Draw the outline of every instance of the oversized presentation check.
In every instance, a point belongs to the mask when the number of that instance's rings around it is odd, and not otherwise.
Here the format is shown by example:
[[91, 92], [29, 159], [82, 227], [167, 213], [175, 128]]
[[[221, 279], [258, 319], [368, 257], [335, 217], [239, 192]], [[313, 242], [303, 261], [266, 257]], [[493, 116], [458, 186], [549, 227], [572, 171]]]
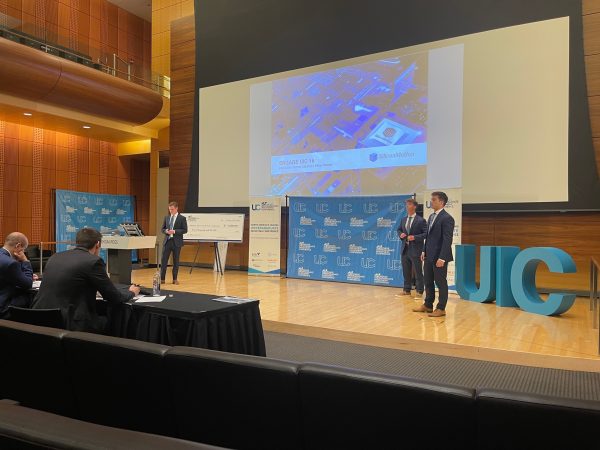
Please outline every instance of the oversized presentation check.
[[185, 216], [187, 220], [188, 227], [188, 231], [184, 236], [184, 240], [199, 241], [211, 241], [216, 242], [220, 241], [233, 242], [242, 242], [243, 238], [244, 224], [244, 214], [228, 213], [186, 213]]

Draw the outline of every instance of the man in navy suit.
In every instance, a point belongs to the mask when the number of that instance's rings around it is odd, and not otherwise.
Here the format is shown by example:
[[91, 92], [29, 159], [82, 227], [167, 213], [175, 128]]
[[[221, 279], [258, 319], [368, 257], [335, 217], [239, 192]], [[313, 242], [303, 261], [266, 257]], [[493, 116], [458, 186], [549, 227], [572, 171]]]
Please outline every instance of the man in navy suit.
[[[434, 211], [429, 218], [427, 225], [428, 229], [423, 252], [421, 258], [424, 262], [424, 277], [426, 294], [423, 305], [412, 310], [416, 312], [426, 312], [431, 317], [441, 317], [446, 315], [445, 310], [448, 297], [447, 269], [449, 262], [453, 260], [452, 243], [455, 223], [454, 218], [443, 209], [449, 200], [445, 192], [437, 191], [431, 194], [431, 206]], [[435, 296], [435, 287], [436, 283], [438, 287], [438, 302], [434, 311], [433, 307]]]
[[172, 272], [174, 284], [179, 284], [178, 280], [179, 258], [181, 250], [184, 244], [183, 236], [187, 231], [187, 221], [185, 217], [178, 213], [178, 203], [171, 201], [168, 208], [170, 214], [163, 219], [162, 231], [165, 235], [163, 246], [163, 252], [161, 262], [161, 282], [164, 283], [170, 254], [173, 253], [173, 267]]
[[5, 312], [10, 305], [22, 307], [28, 307], [30, 302], [29, 288], [31, 290], [33, 279], [33, 272], [31, 264], [24, 253], [28, 246], [28, 239], [24, 234], [17, 232], [13, 232], [8, 235], [4, 241], [4, 245], [0, 250], [0, 316]]
[[402, 295], [410, 295], [412, 286], [413, 272], [415, 276], [417, 296], [421, 297], [424, 291], [424, 283], [421, 257], [424, 242], [427, 232], [427, 223], [422, 217], [417, 215], [416, 211], [418, 204], [415, 199], [410, 198], [405, 201], [407, 216], [402, 219], [398, 232], [400, 238], [402, 242], [401, 251], [401, 261], [403, 270], [404, 282], [404, 287]]

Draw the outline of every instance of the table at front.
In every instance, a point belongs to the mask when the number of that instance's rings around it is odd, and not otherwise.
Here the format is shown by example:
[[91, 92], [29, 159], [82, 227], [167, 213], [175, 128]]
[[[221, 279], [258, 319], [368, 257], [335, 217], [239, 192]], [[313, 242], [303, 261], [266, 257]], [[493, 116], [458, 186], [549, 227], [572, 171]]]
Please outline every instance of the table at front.
[[164, 291], [160, 294], [168, 296], [165, 300], [159, 303], [128, 303], [112, 306], [109, 310], [109, 334], [120, 337], [124, 337], [172, 346], [190, 346], [222, 351], [260, 356], [266, 356], [265, 344], [258, 301], [236, 304], [213, 301], [220, 296], [176, 291]]

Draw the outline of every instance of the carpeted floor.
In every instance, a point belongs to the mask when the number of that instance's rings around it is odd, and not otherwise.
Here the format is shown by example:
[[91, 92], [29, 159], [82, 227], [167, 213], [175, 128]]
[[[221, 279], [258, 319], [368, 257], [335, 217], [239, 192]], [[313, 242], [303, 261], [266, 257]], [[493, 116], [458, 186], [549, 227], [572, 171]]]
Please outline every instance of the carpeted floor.
[[300, 362], [315, 362], [401, 376], [446, 383], [473, 388], [491, 388], [579, 399], [600, 401], [600, 373], [581, 372], [506, 364], [391, 349], [271, 332], [265, 332], [267, 357]]

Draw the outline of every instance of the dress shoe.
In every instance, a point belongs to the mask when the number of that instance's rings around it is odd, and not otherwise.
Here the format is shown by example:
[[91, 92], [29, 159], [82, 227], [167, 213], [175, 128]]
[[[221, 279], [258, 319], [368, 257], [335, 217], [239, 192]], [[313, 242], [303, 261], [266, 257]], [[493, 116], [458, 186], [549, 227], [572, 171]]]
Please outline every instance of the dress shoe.
[[397, 296], [410, 296], [411, 294], [411, 292], [408, 292], [404, 291], [398, 294], [395, 295]]
[[446, 315], [445, 310], [437, 309], [433, 310], [435, 311], [429, 313], [428, 316], [431, 317], [442, 317]]
[[179, 281], [177, 280], [173, 280], [173, 284], [175, 285], [179, 285]]
[[166, 282], [166, 280], [162, 279], [160, 281], [161, 284], [165, 284]]
[[413, 309], [413, 312], [419, 312], [428, 313], [432, 313], [433, 311], [433, 309], [432, 308], [428, 308], [424, 305], [422, 305], [418, 307]]

